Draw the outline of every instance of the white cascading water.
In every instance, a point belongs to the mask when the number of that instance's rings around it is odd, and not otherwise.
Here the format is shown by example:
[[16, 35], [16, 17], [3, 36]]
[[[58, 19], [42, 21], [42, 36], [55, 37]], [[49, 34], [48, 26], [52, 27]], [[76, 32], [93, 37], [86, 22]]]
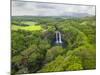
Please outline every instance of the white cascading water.
[[58, 31], [59, 35], [59, 43], [62, 43], [61, 37], [61, 33], [59, 32]]
[[59, 42], [61, 45], [62, 42], [61, 37], [61, 33], [58, 31], [56, 31], [56, 41], [57, 45]]
[[58, 32], [56, 30], [56, 42], [58, 45], [59, 40], [58, 42]]

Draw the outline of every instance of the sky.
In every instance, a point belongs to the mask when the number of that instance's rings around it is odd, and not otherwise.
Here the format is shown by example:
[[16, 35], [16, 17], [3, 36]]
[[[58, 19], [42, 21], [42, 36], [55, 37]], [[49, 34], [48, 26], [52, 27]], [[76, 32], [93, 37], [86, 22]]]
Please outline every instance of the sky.
[[91, 6], [87, 5], [79, 5], [65, 4], [50, 3], [39, 2], [35, 2], [29, 1], [31, 2], [26, 1], [22, 1], [14, 0], [12, 2], [12, 16], [21, 16], [25, 15], [30, 16], [58, 16], [71, 15], [72, 13], [76, 13], [81, 14], [79, 13], [83, 14], [83, 13], [91, 15], [95, 15], [95, 6], [89, 5]]

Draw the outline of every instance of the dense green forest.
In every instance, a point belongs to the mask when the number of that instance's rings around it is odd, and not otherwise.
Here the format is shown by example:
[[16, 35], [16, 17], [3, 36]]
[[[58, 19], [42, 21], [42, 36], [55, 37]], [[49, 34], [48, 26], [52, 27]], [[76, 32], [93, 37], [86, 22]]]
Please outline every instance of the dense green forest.
[[[12, 74], [29, 73], [38, 73], [49, 72], [68, 71], [82, 70], [95, 69], [96, 67], [96, 27], [95, 20], [96, 22], [95, 16], [89, 17], [74, 18], [60, 17], [49, 17], [51, 16], [46, 17], [26, 16], [12, 16], [11, 29], [11, 45], [12, 51], [11, 49], [12, 55], [11, 53], [12, 57], [11, 64]], [[55, 41], [55, 32], [58, 31], [62, 34], [61, 35], [63, 43], [61, 44], [56, 44]]]

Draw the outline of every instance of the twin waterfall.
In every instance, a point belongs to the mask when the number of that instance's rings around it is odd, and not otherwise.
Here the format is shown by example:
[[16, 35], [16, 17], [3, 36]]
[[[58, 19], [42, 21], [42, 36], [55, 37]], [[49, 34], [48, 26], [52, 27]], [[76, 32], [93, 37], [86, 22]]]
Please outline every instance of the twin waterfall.
[[56, 31], [56, 44], [62, 44], [61, 35], [62, 34], [58, 31]]

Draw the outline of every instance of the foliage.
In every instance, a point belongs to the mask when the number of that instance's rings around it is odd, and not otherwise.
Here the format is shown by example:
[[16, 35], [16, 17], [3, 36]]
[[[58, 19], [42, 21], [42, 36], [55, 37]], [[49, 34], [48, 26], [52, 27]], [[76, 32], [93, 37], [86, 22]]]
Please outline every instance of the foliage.
[[83, 69], [83, 68], [81, 64], [81, 60], [76, 56], [71, 56], [71, 55], [67, 57], [65, 57], [58, 55], [60, 56], [57, 56], [55, 60], [45, 65], [39, 72], [49, 72], [62, 71], [66, 71], [75, 70], [79, 70]]
[[55, 46], [49, 49], [48, 50], [46, 54], [46, 60], [45, 58], [46, 62], [49, 62], [55, 59], [56, 56], [57, 58], [57, 56], [62, 54], [64, 51], [64, 49], [60, 46]]
[[[96, 67], [96, 33], [95, 16], [93, 17], [72, 18], [62, 17], [55, 17], [57, 16], [51, 17], [41, 17], [31, 16], [33, 17], [27, 16], [16, 16], [12, 17], [12, 25], [11, 32], [12, 32], [11, 36], [11, 40], [12, 60], [11, 59], [12, 65], [12, 74], [28, 73], [45, 72], [49, 72], [68, 71], [80, 70], [95, 69]], [[55, 32], [57, 31], [61, 32], [61, 35], [63, 43], [61, 44], [56, 44], [55, 41]]]

